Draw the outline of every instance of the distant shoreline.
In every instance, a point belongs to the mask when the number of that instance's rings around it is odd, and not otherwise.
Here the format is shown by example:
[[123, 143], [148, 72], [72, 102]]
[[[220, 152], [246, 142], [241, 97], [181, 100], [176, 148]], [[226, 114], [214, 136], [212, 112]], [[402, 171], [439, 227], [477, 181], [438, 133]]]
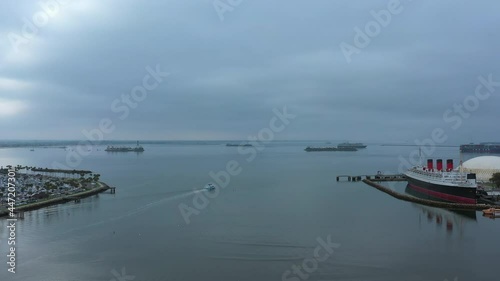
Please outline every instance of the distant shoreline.
[[[50, 199], [23, 205], [15, 208], [15, 212], [24, 211], [28, 211], [40, 209], [46, 207], [53, 205], [62, 204], [74, 200], [75, 197], [81, 198], [85, 198], [105, 191], [111, 188], [106, 184], [102, 182], [98, 182], [98, 187], [88, 190], [77, 193], [72, 194]], [[2, 209], [0, 212], [0, 218], [10, 215], [8, 209]]]

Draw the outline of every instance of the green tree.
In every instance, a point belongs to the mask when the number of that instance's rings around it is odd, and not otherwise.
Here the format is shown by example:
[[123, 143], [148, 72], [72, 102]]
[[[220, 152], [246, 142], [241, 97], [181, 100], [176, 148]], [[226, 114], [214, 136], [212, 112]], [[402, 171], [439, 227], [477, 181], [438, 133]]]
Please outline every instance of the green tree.
[[498, 172], [493, 174], [490, 180], [493, 184], [494, 183], [497, 188], [500, 187], [500, 172]]

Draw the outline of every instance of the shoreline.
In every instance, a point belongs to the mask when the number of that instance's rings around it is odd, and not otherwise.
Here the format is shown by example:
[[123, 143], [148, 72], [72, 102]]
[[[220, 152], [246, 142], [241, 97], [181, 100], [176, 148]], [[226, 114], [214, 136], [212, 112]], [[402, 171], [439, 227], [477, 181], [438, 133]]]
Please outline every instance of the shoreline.
[[[36, 210], [41, 208], [59, 204], [63, 204], [75, 199], [76, 196], [80, 199], [86, 198], [105, 191], [111, 188], [107, 184], [102, 182], [98, 182], [99, 186], [93, 189], [63, 196], [59, 197], [32, 203], [20, 206], [15, 208], [15, 212]], [[0, 218], [10, 215], [7, 208], [4, 210], [0, 210]]]

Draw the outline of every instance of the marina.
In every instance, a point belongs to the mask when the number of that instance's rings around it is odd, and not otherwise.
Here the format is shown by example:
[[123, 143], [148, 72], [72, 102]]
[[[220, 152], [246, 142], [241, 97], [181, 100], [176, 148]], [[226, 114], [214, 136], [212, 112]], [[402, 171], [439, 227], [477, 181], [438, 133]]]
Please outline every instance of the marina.
[[[9, 208], [15, 207], [15, 212], [23, 212], [38, 209], [57, 204], [61, 204], [72, 201], [78, 204], [81, 199], [109, 190], [112, 195], [116, 192], [116, 188], [109, 186], [100, 180], [100, 174], [93, 174], [92, 171], [84, 170], [76, 170], [54, 169], [18, 165], [14, 167], [10, 166], [12, 170], [6, 168], [0, 167], [0, 217], [5, 216], [9, 214]], [[4, 187], [8, 184], [12, 190], [7, 191]], [[7, 175], [9, 171], [14, 176], [10, 179]]]
[[[104, 192], [108, 190], [110, 194], [115, 194], [115, 187], [109, 187], [106, 183], [99, 182], [98, 186], [90, 190], [85, 191], [69, 195], [52, 198], [45, 200], [41, 200], [36, 202], [30, 203], [16, 207], [16, 213], [23, 213], [27, 211], [30, 211], [58, 204], [63, 204], [72, 201], [76, 203], [79, 203], [81, 199]], [[9, 216], [9, 212], [6, 207], [5, 209], [0, 209], [0, 217]]]

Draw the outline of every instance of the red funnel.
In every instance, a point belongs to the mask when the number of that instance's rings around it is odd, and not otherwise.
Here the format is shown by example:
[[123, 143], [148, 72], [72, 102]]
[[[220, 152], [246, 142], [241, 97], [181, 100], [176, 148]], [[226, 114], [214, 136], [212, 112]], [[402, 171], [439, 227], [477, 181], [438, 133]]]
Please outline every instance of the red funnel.
[[429, 171], [432, 171], [434, 167], [433, 166], [433, 159], [428, 159], [427, 162], [427, 167]]
[[438, 171], [442, 171], [443, 169], [443, 163], [442, 159], [438, 159], [436, 164], [436, 168]]
[[453, 161], [452, 159], [448, 159], [447, 162], [447, 171], [452, 171], [454, 167], [453, 166]]

